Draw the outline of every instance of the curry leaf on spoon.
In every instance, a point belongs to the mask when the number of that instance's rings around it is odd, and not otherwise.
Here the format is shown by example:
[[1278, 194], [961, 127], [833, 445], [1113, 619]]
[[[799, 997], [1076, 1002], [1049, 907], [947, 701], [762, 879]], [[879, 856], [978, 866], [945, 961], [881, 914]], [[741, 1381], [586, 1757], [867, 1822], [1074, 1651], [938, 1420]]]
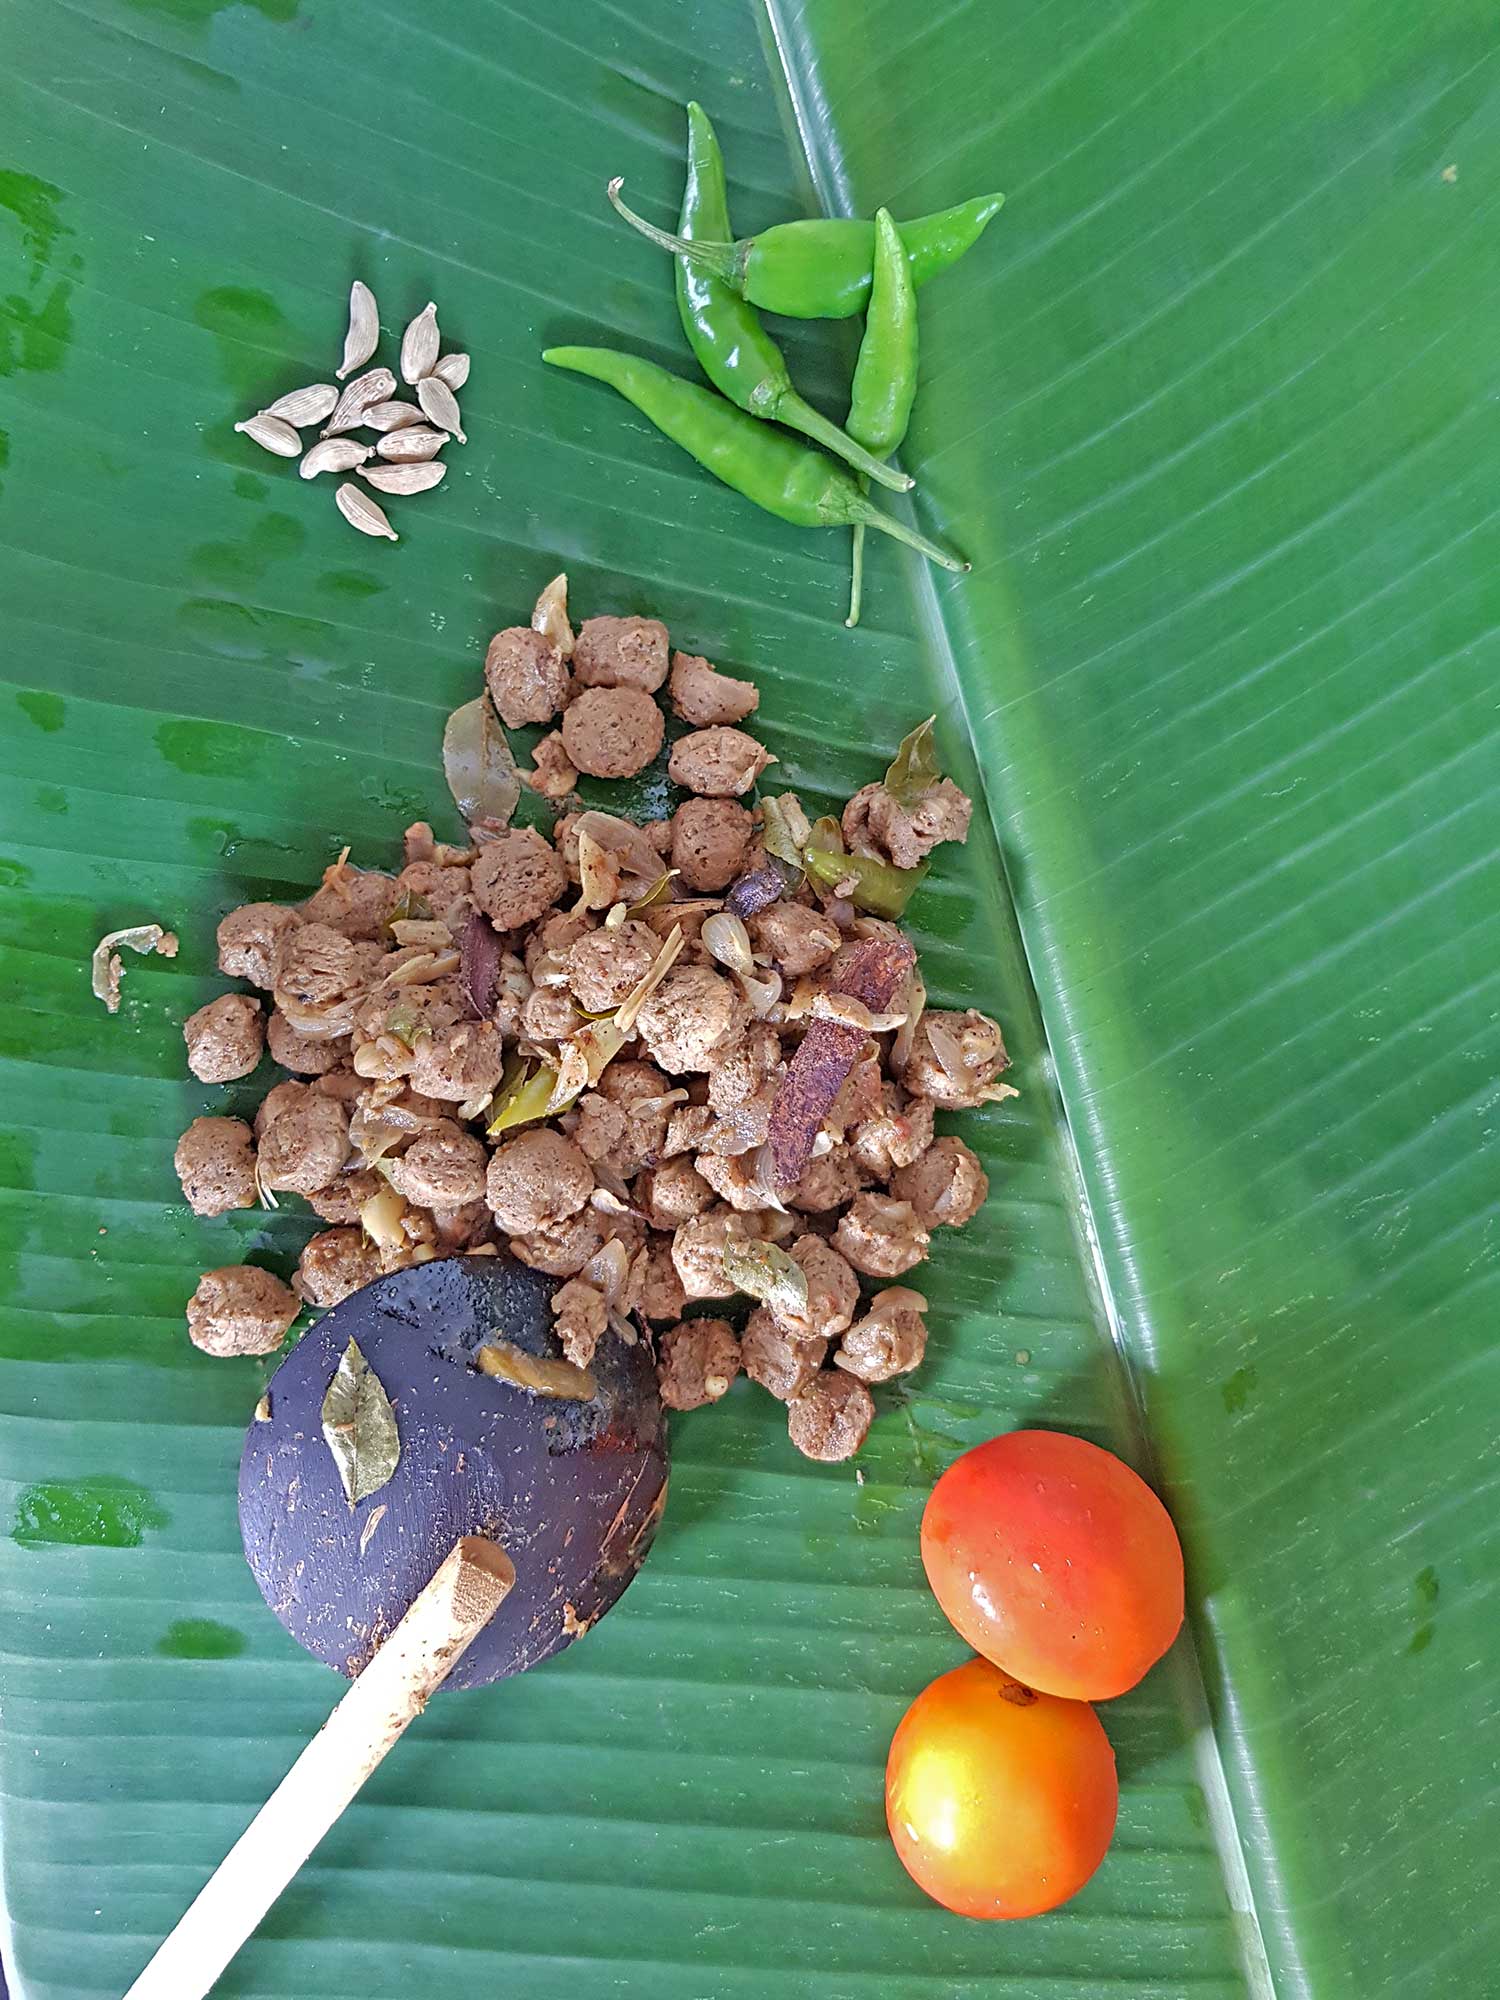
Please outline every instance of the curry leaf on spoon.
[[401, 1449], [396, 1418], [386, 1391], [353, 1338], [349, 1340], [324, 1397], [321, 1412], [323, 1433], [336, 1464], [345, 1494], [351, 1506], [384, 1486], [395, 1472]]

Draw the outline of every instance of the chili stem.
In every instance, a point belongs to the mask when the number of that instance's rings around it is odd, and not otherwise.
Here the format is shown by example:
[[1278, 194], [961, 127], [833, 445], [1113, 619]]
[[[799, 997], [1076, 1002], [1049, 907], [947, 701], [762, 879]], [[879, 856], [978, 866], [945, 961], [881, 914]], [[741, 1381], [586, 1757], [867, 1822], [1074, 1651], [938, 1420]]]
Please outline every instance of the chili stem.
[[691, 240], [657, 228], [627, 206], [620, 197], [623, 178], [617, 177], [608, 183], [607, 196], [612, 205], [622, 217], [649, 240], [673, 254], [705, 268], [738, 290], [742, 290], [743, 280], [739, 245], [731, 243]]
[[952, 572], [963, 573], [973, 568], [970, 563], [949, 553], [913, 529], [867, 502], [867, 511], [856, 516], [856, 522], [878, 529], [917, 551], [931, 561]]
[[896, 491], [909, 491], [915, 483], [910, 476], [884, 464], [850, 438], [800, 397], [793, 394], [776, 413], [776, 418], [833, 451], [854, 469], [866, 489], [872, 476], [883, 486]]
[[854, 526], [852, 532], [852, 562], [849, 610], [845, 620], [846, 628], [853, 628], [858, 624], [861, 612], [865, 538], [866, 531], [863, 522]]

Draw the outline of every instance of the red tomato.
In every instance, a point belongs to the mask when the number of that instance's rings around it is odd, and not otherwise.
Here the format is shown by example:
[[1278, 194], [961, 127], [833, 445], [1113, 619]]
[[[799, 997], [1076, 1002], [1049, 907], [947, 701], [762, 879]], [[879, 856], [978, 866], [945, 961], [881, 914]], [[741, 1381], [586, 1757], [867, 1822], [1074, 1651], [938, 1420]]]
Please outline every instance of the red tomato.
[[927, 1894], [957, 1914], [978, 1918], [1023, 1918], [1052, 1909], [1076, 1893], [1097, 1869], [1111, 1840], [1117, 1815], [1118, 1789], [1113, 1751], [1095, 1713], [1087, 1704], [1035, 1693], [978, 1658], [930, 1683], [910, 1707], [893, 1737], [887, 1765], [886, 1812], [891, 1838], [908, 1873]]
[[1036, 1429], [1004, 1435], [965, 1453], [939, 1479], [926, 1507], [921, 1530], [922, 1558], [931, 1587], [947, 1617], [968, 1643], [1027, 1686], [1079, 1700], [1107, 1699], [1132, 1688], [1171, 1644], [1183, 1622], [1184, 1586], [1181, 1547], [1167, 1512], [1151, 1489], [1117, 1457], [1080, 1438]]

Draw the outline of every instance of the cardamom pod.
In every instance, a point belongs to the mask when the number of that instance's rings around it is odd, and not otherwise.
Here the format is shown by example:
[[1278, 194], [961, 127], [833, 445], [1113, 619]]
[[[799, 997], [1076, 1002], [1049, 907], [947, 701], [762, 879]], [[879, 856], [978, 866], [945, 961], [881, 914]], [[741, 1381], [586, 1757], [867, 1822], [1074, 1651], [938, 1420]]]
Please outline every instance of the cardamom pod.
[[360, 467], [372, 454], [373, 448], [353, 438], [342, 436], [322, 439], [309, 448], [302, 458], [298, 469], [301, 479], [310, 480], [324, 472], [342, 473]]
[[332, 412], [339, 398], [339, 392], [333, 385], [319, 383], [305, 386], [287, 393], [267, 407], [264, 414], [277, 418], [298, 429], [320, 422]]
[[265, 410], [233, 426], [236, 432], [244, 434], [267, 451], [285, 457], [297, 457], [302, 450], [301, 439], [289, 423]]
[[470, 355], [465, 352], [454, 352], [440, 357], [432, 371], [456, 393], [465, 386], [470, 372]]
[[399, 464], [376, 465], [363, 468], [361, 476], [379, 491], [389, 494], [404, 495], [427, 491], [439, 484], [446, 475], [447, 467], [442, 463], [430, 461]]
[[418, 405], [398, 400], [391, 400], [368, 405], [363, 414], [362, 427], [385, 433], [424, 422], [424, 414]]
[[434, 302], [429, 301], [420, 314], [408, 324], [402, 339], [400, 355], [401, 374], [407, 384], [416, 384], [431, 372], [440, 352], [440, 338]]
[[375, 352], [379, 337], [379, 314], [374, 295], [366, 285], [357, 280], [351, 285], [348, 326], [341, 364], [336, 372], [338, 381], [343, 381], [353, 370], [362, 368]]
[[419, 462], [433, 459], [448, 441], [448, 433], [423, 425], [406, 427], [386, 434], [379, 439], [375, 448], [381, 458], [391, 462]]
[[350, 482], [336, 489], [335, 500], [339, 510], [346, 520], [363, 534], [396, 542], [399, 538], [383, 509], [359, 488]]
[[322, 433], [324, 438], [359, 428], [363, 423], [365, 409], [392, 396], [395, 388], [395, 377], [388, 368], [381, 366], [367, 371], [346, 385]]
[[461, 442], [466, 442], [457, 401], [452, 391], [440, 377], [432, 375], [424, 378], [416, 384], [417, 398], [423, 410], [433, 423], [454, 436]]

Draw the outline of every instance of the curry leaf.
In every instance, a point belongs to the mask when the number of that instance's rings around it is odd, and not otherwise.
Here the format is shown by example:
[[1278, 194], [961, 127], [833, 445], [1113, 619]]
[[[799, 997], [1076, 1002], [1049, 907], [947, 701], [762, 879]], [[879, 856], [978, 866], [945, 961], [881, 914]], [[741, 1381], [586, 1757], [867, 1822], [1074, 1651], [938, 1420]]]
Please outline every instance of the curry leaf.
[[442, 753], [445, 778], [465, 825], [502, 829], [508, 825], [520, 796], [521, 784], [513, 752], [487, 694], [483, 695], [453, 711], [445, 725]]
[[322, 1431], [336, 1464], [345, 1494], [351, 1506], [385, 1486], [399, 1462], [401, 1446], [395, 1414], [382, 1383], [369, 1365], [357, 1343], [351, 1338], [338, 1364], [322, 1403]]
[[934, 718], [930, 717], [903, 738], [885, 777], [885, 787], [901, 808], [908, 812], [915, 810], [925, 796], [938, 782], [941, 775], [937, 762], [933, 734]]

